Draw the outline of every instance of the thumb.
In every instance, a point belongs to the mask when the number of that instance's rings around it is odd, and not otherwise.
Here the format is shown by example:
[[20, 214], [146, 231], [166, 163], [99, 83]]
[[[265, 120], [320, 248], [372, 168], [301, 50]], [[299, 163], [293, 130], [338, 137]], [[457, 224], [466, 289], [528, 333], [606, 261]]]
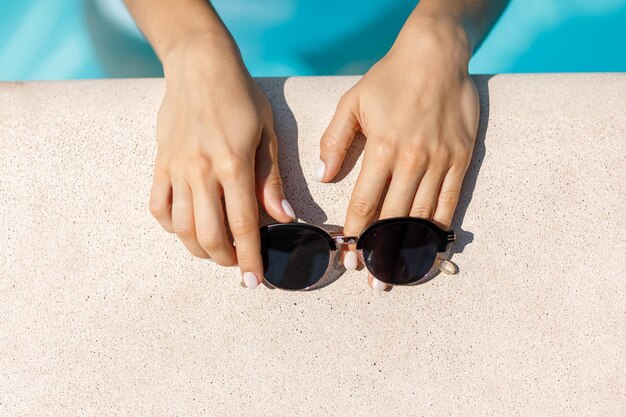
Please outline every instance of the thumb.
[[315, 180], [322, 182], [329, 181], [336, 176], [340, 169], [349, 147], [354, 139], [356, 132], [361, 128], [357, 119], [358, 109], [358, 100], [355, 94], [351, 90], [342, 96], [338, 104], [334, 115], [323, 135], [320, 142], [320, 159], [315, 174]]
[[278, 167], [277, 148], [277, 141], [272, 127], [263, 129], [261, 141], [256, 153], [255, 173], [257, 193], [258, 198], [261, 205], [270, 216], [280, 222], [287, 222], [296, 220], [295, 214], [289, 202], [286, 200]]

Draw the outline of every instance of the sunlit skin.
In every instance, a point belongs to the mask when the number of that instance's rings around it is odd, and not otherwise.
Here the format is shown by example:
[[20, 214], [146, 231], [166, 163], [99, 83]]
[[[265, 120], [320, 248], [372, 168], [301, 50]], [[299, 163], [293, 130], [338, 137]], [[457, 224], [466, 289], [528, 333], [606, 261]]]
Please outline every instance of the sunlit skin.
[[[175, 233], [193, 255], [227, 266], [238, 265], [247, 288], [254, 288], [262, 281], [263, 271], [260, 249], [258, 203], [278, 222], [292, 222], [294, 214], [284, 194], [277, 162], [277, 144], [269, 102], [245, 68], [238, 47], [211, 5], [203, 0], [126, 0], [128, 7], [164, 65], [166, 92], [158, 117], [157, 130], [158, 149], [150, 198], [150, 211], [165, 230]], [[471, 159], [479, 122], [479, 102], [476, 88], [468, 72], [469, 59], [505, 6], [506, 0], [422, 0], [410, 15], [389, 52], [378, 62], [340, 99], [335, 113], [320, 141], [320, 163], [313, 177], [327, 183], [337, 174], [356, 132], [362, 132], [367, 139], [360, 172], [348, 206], [344, 226], [344, 235], [357, 236], [374, 218], [385, 184], [389, 181], [389, 188], [382, 205], [381, 218], [411, 215], [430, 219], [443, 228], [449, 228], [456, 208], [463, 179]], [[341, 255], [347, 270], [358, 266], [353, 247], [344, 247]], [[368, 282], [375, 290], [383, 290], [386, 286], [369, 275]], [[236, 243], [236, 249], [232, 244], [228, 229]]]

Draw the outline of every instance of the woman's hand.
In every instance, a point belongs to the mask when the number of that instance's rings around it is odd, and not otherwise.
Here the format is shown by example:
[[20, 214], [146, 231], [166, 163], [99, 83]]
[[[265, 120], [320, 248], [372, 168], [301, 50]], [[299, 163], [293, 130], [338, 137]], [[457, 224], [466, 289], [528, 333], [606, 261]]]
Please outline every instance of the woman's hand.
[[[166, 231], [176, 233], [189, 251], [196, 256], [210, 259], [223, 266], [239, 265], [246, 287], [255, 288], [262, 281], [263, 271], [260, 247], [257, 197], [268, 213], [278, 221], [287, 222], [295, 218], [292, 208], [285, 199], [277, 162], [277, 144], [273, 127], [272, 113], [268, 100], [256, 85], [245, 68], [238, 50], [231, 41], [210, 39], [193, 41], [175, 49], [163, 60], [166, 82], [166, 93], [159, 113], [157, 127], [158, 149], [155, 163], [153, 184], [150, 199], [150, 211]], [[235, 241], [236, 249], [227, 231], [222, 196], [230, 230]]]
[[[425, 19], [417, 25], [406, 25], [391, 50], [353, 87], [340, 100], [335, 114], [321, 139], [321, 161], [315, 176], [320, 181], [330, 181], [338, 172], [356, 132], [361, 131], [367, 138], [361, 170], [350, 200], [344, 227], [344, 235], [356, 236], [372, 221], [384, 188], [390, 178], [389, 188], [382, 206], [380, 217], [413, 216], [430, 219], [443, 228], [449, 229], [458, 200], [463, 179], [471, 158], [479, 120], [479, 102], [476, 88], [468, 73], [468, 63], [471, 53], [462, 30], [455, 24], [446, 20]], [[357, 256], [353, 249], [342, 256], [347, 269], [357, 268]], [[382, 290], [386, 285], [370, 276], [368, 280], [374, 289]]]

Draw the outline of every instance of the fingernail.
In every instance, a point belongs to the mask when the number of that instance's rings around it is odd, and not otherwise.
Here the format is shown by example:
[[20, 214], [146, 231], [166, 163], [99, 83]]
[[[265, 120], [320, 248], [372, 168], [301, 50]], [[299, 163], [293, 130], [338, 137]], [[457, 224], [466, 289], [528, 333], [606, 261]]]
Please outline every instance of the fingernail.
[[356, 252], [352, 251], [348, 251], [344, 256], [343, 263], [346, 270], [355, 270], [357, 267], [357, 256]]
[[374, 277], [372, 279], [372, 283], [371, 285], [373, 290], [380, 292], [384, 291], [386, 287], [386, 284], [379, 280]]
[[247, 288], [252, 289], [256, 288], [259, 284], [258, 280], [256, 276], [253, 272], [245, 272], [243, 275], [243, 280]]
[[281, 206], [285, 213], [289, 215], [291, 218], [295, 220], [296, 218], [294, 211], [289, 202], [285, 199], [284, 198], [281, 202]]
[[324, 179], [326, 170], [326, 166], [324, 162], [320, 159], [317, 166], [315, 174], [315, 180], [319, 182], [320, 182]]

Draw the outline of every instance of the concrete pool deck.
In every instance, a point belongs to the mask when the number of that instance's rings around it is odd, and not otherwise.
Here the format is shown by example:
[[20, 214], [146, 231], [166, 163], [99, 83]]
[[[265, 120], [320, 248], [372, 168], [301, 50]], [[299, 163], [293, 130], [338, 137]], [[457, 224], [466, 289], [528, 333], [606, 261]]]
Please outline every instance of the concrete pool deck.
[[[461, 271], [455, 276], [440, 275], [421, 285], [377, 294], [368, 288], [364, 271], [347, 272], [322, 290], [298, 293], [261, 288], [251, 291], [240, 288], [237, 268], [223, 268], [190, 256], [176, 237], [165, 233], [147, 211], [155, 150], [155, 120], [165, 86], [160, 79], [16, 83], [0, 83], [0, 355], [0, 415], [103, 415], [390, 416], [495, 415], [499, 416], [626, 415], [626, 78], [623, 73], [476, 76], [482, 103], [480, 134], [454, 223], [459, 239], [452, 258]], [[362, 158], [363, 139], [357, 139], [337, 183], [320, 184], [313, 181], [318, 142], [339, 96], [357, 80], [353, 77], [260, 79], [274, 107], [286, 193], [300, 219], [311, 223], [341, 225]]]

